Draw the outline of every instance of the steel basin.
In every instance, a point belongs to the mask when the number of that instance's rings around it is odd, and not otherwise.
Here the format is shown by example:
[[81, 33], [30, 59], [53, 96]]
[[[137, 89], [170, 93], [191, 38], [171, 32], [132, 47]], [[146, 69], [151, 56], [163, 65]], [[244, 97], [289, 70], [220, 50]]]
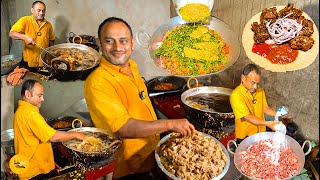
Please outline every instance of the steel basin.
[[[241, 152], [247, 150], [249, 146], [255, 143], [256, 142], [263, 140], [273, 139], [273, 137], [277, 134], [274, 132], [261, 132], [246, 138], [237, 146], [234, 140], [230, 140], [227, 145], [228, 151], [232, 154], [234, 154], [234, 163], [239, 172], [240, 172], [248, 179], [257, 180], [261, 180], [256, 178], [250, 177], [245, 174], [241, 171]], [[298, 165], [299, 167], [296, 173], [291, 177], [282, 180], [289, 180], [293, 177], [299, 174], [303, 167], [304, 167], [305, 161], [305, 155], [309, 154], [311, 150], [311, 143], [308, 139], [303, 143], [302, 148], [296, 140], [289, 136], [285, 135], [285, 138], [286, 144], [290, 147], [297, 157], [298, 161]], [[230, 148], [230, 144], [232, 143], [237, 147], [235, 152], [233, 152]], [[306, 143], [308, 143], [309, 147], [308, 151], [304, 154], [303, 150]]]

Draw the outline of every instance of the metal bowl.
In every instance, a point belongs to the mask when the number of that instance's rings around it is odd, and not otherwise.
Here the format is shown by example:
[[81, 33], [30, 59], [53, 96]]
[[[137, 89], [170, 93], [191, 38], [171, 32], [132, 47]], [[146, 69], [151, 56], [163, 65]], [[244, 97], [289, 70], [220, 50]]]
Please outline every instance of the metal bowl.
[[[236, 146], [236, 150], [234, 154], [234, 163], [239, 172], [241, 172], [247, 179], [254, 180], [261, 180], [256, 178], [248, 176], [241, 171], [241, 167], [243, 163], [241, 163], [241, 153], [246, 150], [247, 150], [249, 146], [259, 141], [264, 140], [273, 139], [276, 134], [275, 132], [261, 132], [246, 138], [238, 145], [237, 146], [234, 140], [230, 140], [227, 145], [227, 147], [230, 153], [233, 154], [233, 153], [230, 148], [230, 143], [232, 143]], [[289, 136], [285, 135], [285, 141], [287, 146], [291, 148], [295, 155], [297, 156], [298, 162], [297, 162], [299, 167], [296, 173], [292, 176], [288, 178], [282, 179], [285, 180], [289, 180], [298, 175], [303, 168], [305, 163], [305, 156], [310, 153], [311, 149], [311, 144], [309, 140], [307, 140], [303, 143], [302, 148], [300, 145], [296, 140]], [[303, 150], [306, 143], [308, 143], [309, 147], [308, 151], [304, 154]]]
[[[227, 69], [235, 63], [239, 56], [240, 52], [240, 45], [238, 39], [235, 32], [232, 31], [229, 25], [215, 17], [209, 17], [209, 22], [205, 25], [208, 26], [210, 30], [211, 29], [215, 31], [222, 37], [225, 42], [230, 48], [230, 52], [228, 56], [228, 62], [225, 64], [223, 69], [217, 72], [212, 73], [203, 75], [199, 75], [196, 77], [201, 77], [219, 73]], [[156, 56], [156, 52], [159, 47], [159, 42], [160, 44], [163, 40], [166, 33], [174, 29], [178, 26], [189, 23], [185, 21], [179, 16], [177, 16], [172, 18], [165, 23], [160, 26], [154, 33], [151, 38], [150, 38], [148, 47], [149, 49], [149, 54], [150, 56], [153, 60], [156, 66], [162, 71], [167, 74], [178, 76], [180, 75], [172, 74], [170, 73], [160, 66], [160, 57]], [[138, 38], [137, 39], [138, 45], [140, 41]], [[190, 76], [181, 76], [184, 77], [192, 77]]]
[[187, 4], [198, 3], [203, 4], [207, 6], [208, 6], [210, 12], [212, 11], [214, 4], [214, 0], [191, 0], [187, 1], [183, 0], [173, 0], [173, 3], [176, 4], [176, 8], [175, 8], [178, 15], [181, 17], [180, 12], [179, 12], [181, 7], [185, 6]]
[[[168, 177], [171, 179], [175, 180], [179, 180], [181, 179], [177, 177], [165, 169], [164, 165], [162, 164], [158, 153], [157, 152], [161, 145], [162, 144], [167, 141], [170, 137], [172, 133], [170, 133], [161, 139], [156, 148], [155, 153], [155, 157], [157, 164], [159, 167], [166, 175]], [[201, 132], [202, 134], [211, 138], [215, 140], [221, 147], [223, 151], [226, 155], [227, 157], [227, 161], [225, 166], [223, 170], [219, 175], [212, 179], [217, 180], [218, 180], [225, 176], [229, 168], [230, 164], [230, 157], [227, 150], [226, 149], [221, 142], [220, 142], [215, 138], [214, 137], [202, 132]]]
[[[22, 58], [16, 55], [13, 54], [9, 55], [1, 56], [1, 75], [5, 75], [8, 74], [14, 70], [20, 63], [22, 59]], [[11, 64], [8, 66], [3, 66], [3, 63], [9, 63], [9, 61], [16, 61], [15, 63]]]

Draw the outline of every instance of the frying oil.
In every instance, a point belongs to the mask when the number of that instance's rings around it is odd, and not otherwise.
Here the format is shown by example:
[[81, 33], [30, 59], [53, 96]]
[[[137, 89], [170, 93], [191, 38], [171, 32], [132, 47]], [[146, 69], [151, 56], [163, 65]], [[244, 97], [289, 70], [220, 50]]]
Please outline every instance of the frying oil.
[[230, 99], [229, 101], [230, 96], [225, 94], [215, 93], [200, 93], [186, 98], [186, 104], [197, 109], [203, 110], [211, 112], [225, 113], [229, 113], [233, 112], [232, 108], [230, 104]]

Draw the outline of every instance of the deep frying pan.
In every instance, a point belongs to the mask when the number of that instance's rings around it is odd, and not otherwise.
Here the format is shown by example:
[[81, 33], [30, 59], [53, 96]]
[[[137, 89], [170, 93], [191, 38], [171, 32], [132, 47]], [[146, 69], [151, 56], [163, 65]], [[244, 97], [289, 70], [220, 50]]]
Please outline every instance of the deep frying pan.
[[[101, 56], [97, 51], [90, 47], [82, 44], [70, 43], [61, 43], [63, 44], [59, 44], [46, 48], [46, 50], [41, 52], [40, 57], [43, 62], [45, 66], [49, 71], [52, 77], [58, 79], [56, 80], [64, 81], [80, 79], [84, 80], [100, 63], [100, 60]], [[92, 55], [93, 59], [87, 60], [85, 60], [81, 63], [89, 63], [89, 61], [91, 66], [90, 66], [86, 68], [82, 68], [73, 70], [70, 70], [70, 68], [56, 68], [61, 66], [66, 67], [62, 64], [65, 62], [59, 61], [57, 62], [56, 66], [52, 66], [52, 61], [54, 58], [49, 54], [46, 51], [48, 51], [52, 52], [53, 50], [60, 49], [67, 49], [69, 48], [73, 48], [78, 49], [87, 53], [89, 53]], [[93, 61], [93, 63], [90, 62]]]
[[[174, 76], [158, 76], [148, 81], [146, 84], [149, 93], [149, 97], [157, 96], [160, 95], [176, 93], [181, 92], [185, 89], [186, 81], [185, 79], [180, 77]], [[169, 90], [155, 90], [156, 85], [158, 85], [162, 83], [172, 83], [174, 86], [174, 88]]]
[[[213, 94], [230, 95], [232, 91], [232, 89], [222, 87], [208, 86], [204, 86], [200, 87], [190, 88], [190, 85], [187, 86], [191, 89], [189, 89], [185, 91], [181, 94], [181, 100], [186, 111], [189, 116], [190, 116], [192, 120], [196, 120], [198, 123], [202, 124], [206, 127], [219, 127], [223, 126], [224, 121], [226, 121], [230, 122], [234, 121], [234, 116], [233, 112], [231, 108], [225, 108], [230, 110], [231, 111], [225, 112], [221, 112], [206, 110], [201, 110], [196, 108], [189, 105], [187, 98], [190, 97], [201, 94]], [[188, 83], [189, 85], [191, 79], [195, 79], [197, 83], [197, 78], [190, 78], [188, 79]], [[209, 100], [208, 103], [210, 103]]]

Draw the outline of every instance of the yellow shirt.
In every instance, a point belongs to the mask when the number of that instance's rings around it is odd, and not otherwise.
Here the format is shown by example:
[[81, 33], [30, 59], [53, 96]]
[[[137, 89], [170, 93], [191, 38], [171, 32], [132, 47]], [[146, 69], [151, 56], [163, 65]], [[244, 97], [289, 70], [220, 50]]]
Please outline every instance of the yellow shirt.
[[20, 179], [29, 179], [40, 174], [45, 174], [49, 172], [55, 168], [54, 162], [54, 158], [51, 143], [49, 140], [54, 134], [56, 131], [48, 125], [44, 119], [39, 112], [39, 108], [23, 100], [19, 100], [18, 104], [18, 108], [15, 113], [14, 118], [14, 122], [13, 126], [14, 128], [14, 142], [15, 154], [23, 155], [30, 158], [28, 171], [26, 173], [18, 175]]
[[[247, 115], [251, 114], [265, 121], [263, 109], [267, 106], [268, 106], [266, 98], [265, 91], [261, 88], [259, 87], [253, 95], [244, 87], [242, 83], [234, 89], [230, 96], [230, 103], [232, 107], [234, 115], [235, 115], [235, 132], [236, 138], [243, 139], [247, 136], [250, 136], [260, 132], [265, 132], [266, 130], [266, 126], [257, 126], [243, 119], [242, 118]], [[256, 104], [252, 103], [253, 99], [256, 99]]]
[[[42, 23], [40, 27], [38, 25], [36, 21], [32, 15], [30, 16], [25, 16], [19, 19], [12, 27], [10, 31], [10, 32], [13, 31], [27, 35], [33, 38], [37, 44], [38, 44], [44, 48], [50, 47], [49, 46], [49, 40], [55, 40], [55, 36], [54, 33], [53, 28], [50, 22], [45, 19]], [[42, 51], [42, 49], [37, 46], [33, 45], [29, 45], [24, 42], [26, 41], [23, 41], [24, 46], [23, 47], [23, 53], [24, 61], [28, 62], [28, 66], [31, 67], [41, 67], [44, 65], [40, 58], [40, 55]]]
[[[133, 60], [129, 60], [130, 68], [134, 77], [132, 78], [124, 72], [121, 68], [110, 63], [102, 57], [101, 63], [87, 78], [84, 85], [84, 96], [93, 122], [96, 128], [100, 128], [113, 133], [117, 131], [131, 118], [148, 121], [154, 121], [157, 119], [144, 82], [139, 73], [137, 65]], [[154, 151], [159, 140], [159, 134], [145, 138], [127, 139], [122, 139], [122, 145], [115, 155], [117, 158], [117, 168], [115, 174], [116, 178], [140, 172], [145, 172], [151, 169], [155, 162]], [[139, 95], [143, 90], [146, 98], [142, 100]]]

